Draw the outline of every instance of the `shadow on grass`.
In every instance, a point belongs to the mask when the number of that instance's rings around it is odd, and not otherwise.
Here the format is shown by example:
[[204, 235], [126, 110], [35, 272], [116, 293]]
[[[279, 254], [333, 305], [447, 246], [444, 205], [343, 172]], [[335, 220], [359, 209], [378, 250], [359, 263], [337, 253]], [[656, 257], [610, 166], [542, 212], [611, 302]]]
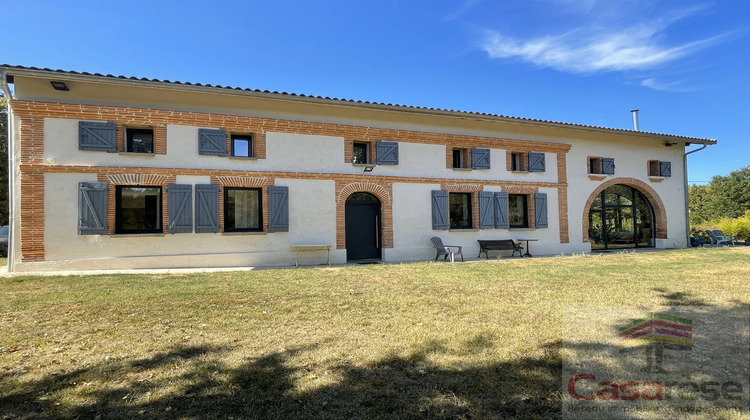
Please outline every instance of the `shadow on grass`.
[[[367, 366], [341, 361], [329, 373], [340, 379], [334, 383], [302, 391], [294, 386], [299, 379], [309, 374], [307, 366], [293, 366], [295, 354], [315, 347], [292, 349], [269, 354], [231, 369], [216, 362], [233, 349], [208, 346], [178, 347], [148, 359], [125, 362], [103, 363], [67, 373], [49, 376], [34, 382], [17, 383], [12, 393], [0, 396], [0, 412], [11, 418], [63, 417], [68, 418], [274, 418], [278, 419], [345, 418], [475, 418], [499, 417], [544, 418], [560, 416], [560, 377], [559, 342], [545, 347], [544, 358], [527, 358], [486, 366], [449, 369], [431, 364], [428, 355], [444, 351], [441, 343], [429, 343], [423, 349], [405, 356], [389, 356]], [[118, 376], [156, 369], [166, 369], [180, 362], [191, 367], [169, 382], [186, 383], [179, 392], [158, 397], [160, 388], [166, 385], [155, 378], [128, 386], [119, 386]], [[99, 382], [99, 389], [87, 392], [73, 403], [60, 398], [57, 392], [87, 382]], [[468, 341], [468, 348], [486, 347], [485, 338], [480, 337]]]

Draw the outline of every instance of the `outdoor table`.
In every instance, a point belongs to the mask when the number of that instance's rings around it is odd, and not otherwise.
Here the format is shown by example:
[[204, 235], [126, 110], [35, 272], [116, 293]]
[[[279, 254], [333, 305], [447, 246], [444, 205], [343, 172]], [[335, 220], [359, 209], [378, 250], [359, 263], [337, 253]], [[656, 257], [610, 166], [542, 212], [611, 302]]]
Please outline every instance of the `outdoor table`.
[[538, 241], [538, 239], [517, 239], [515, 240], [519, 242], [523, 241], [526, 242], [526, 253], [522, 255], [524, 256], [522, 257], [533, 257], [533, 256], [530, 252], [529, 246], [529, 242], [534, 241]]

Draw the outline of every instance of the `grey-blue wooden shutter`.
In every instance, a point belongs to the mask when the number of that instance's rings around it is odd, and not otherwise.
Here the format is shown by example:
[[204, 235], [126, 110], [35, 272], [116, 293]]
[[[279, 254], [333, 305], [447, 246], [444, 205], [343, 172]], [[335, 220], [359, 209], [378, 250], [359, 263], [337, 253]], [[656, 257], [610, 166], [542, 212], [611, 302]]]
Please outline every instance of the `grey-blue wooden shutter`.
[[494, 212], [493, 198], [494, 196], [493, 192], [487, 191], [479, 191], [479, 221], [480, 229], [492, 229], [495, 227]]
[[398, 149], [398, 142], [392, 141], [377, 141], [376, 144], [377, 165], [398, 165], [399, 160]]
[[83, 235], [90, 235], [94, 234], [99, 235], [106, 233], [107, 203], [107, 183], [85, 182], [79, 184], [79, 194], [78, 213], [79, 217], [78, 228], [78, 234]]
[[491, 169], [490, 160], [490, 149], [482, 148], [471, 148], [472, 169]]
[[97, 122], [79, 121], [79, 150], [86, 150], [112, 152], [116, 152], [116, 140], [115, 142], [116, 127], [114, 123], [104, 122]]
[[195, 203], [195, 233], [217, 233], [219, 230], [219, 186], [212, 184], [200, 184], [195, 186], [195, 192], [196, 196]]
[[443, 190], [432, 190], [432, 228], [435, 230], [446, 230], [449, 228], [448, 217], [448, 192]]
[[227, 156], [226, 139], [227, 135], [224, 130], [210, 129], [199, 129], [199, 154], [204, 155]]
[[536, 228], [548, 228], [547, 205], [547, 193], [536, 193], [534, 197], [535, 201], [535, 222]]
[[660, 175], [664, 177], [671, 177], [671, 162], [660, 161]]
[[602, 174], [613, 174], [615, 173], [615, 169], [614, 158], [602, 158]]
[[509, 219], [508, 215], [509, 211], [509, 201], [507, 192], [494, 192], [493, 202], [495, 222], [495, 228], [502, 229], [509, 229]]
[[288, 193], [288, 187], [284, 186], [271, 186], [268, 188], [269, 204], [269, 221], [268, 228], [269, 232], [289, 232], [289, 216]]
[[193, 228], [192, 205], [192, 185], [178, 184], [169, 184], [167, 188], [168, 212], [168, 232], [173, 233], [192, 233]]
[[545, 154], [538, 152], [528, 152], [529, 167], [528, 168], [529, 172], [545, 172]]

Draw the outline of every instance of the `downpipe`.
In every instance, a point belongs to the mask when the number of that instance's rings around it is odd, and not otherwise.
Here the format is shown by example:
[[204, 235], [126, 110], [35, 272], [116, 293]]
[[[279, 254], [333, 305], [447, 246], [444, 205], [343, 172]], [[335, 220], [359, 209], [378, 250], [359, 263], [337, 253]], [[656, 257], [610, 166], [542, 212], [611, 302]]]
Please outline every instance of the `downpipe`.
[[699, 152], [704, 149], [709, 145], [703, 144], [701, 147], [684, 153], [683, 158], [683, 165], [684, 187], [685, 213], [685, 217], [686, 225], [685, 224], [686, 243], [688, 248], [692, 246], [690, 240], [690, 230], [689, 207], [688, 182], [687, 165], [687, 156], [693, 153]]

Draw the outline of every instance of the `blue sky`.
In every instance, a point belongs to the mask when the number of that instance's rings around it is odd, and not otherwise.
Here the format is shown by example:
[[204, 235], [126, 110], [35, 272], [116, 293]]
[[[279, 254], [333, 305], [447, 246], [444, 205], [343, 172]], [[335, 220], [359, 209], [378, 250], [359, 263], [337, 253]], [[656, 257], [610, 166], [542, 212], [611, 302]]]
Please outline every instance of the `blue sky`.
[[700, 183], [750, 164], [749, 66], [750, 62], [750, 2], [743, 0], [457, 0], [215, 1], [211, 2], [134, 0], [128, 2], [82, 1], [0, 0], [5, 38], [0, 51], [0, 63], [153, 78], [426, 107], [478, 112], [625, 129], [632, 128], [631, 109], [640, 109], [641, 130], [719, 140], [719, 144], [689, 157], [689, 181]]

